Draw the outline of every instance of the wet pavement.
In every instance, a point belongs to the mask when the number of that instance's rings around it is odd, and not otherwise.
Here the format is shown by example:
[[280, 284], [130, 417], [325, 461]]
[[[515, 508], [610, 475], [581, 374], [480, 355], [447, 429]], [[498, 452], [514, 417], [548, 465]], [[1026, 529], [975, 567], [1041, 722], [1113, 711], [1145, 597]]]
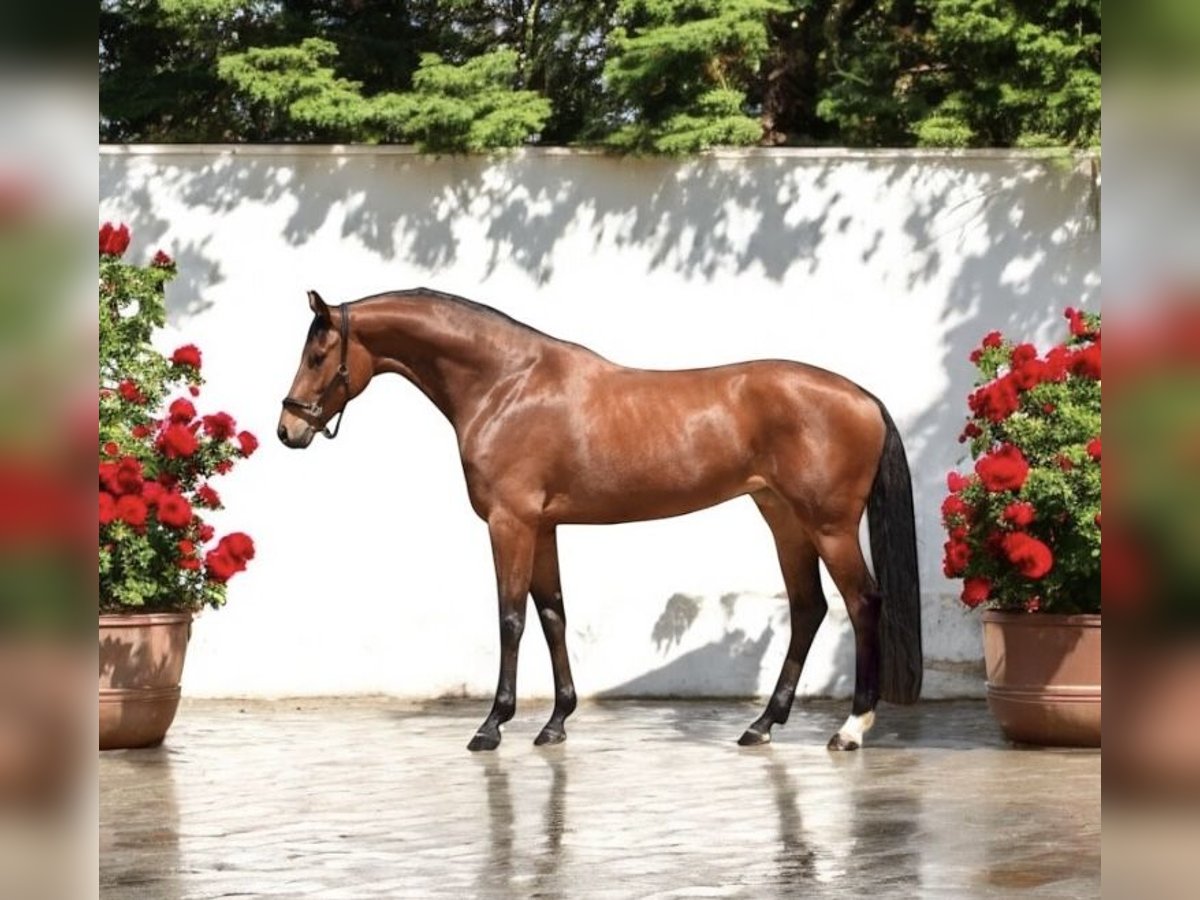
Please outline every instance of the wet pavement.
[[863, 751], [831, 754], [824, 744], [847, 714], [847, 703], [802, 702], [768, 747], [739, 748], [734, 741], [760, 710], [757, 704], [734, 702], [611, 702], [584, 704], [568, 723], [569, 740], [561, 746], [535, 748], [531, 742], [549, 711], [548, 703], [525, 702], [494, 754], [470, 754], [464, 749], [488, 704], [451, 700], [419, 705], [381, 698], [309, 701], [185, 701], [163, 748], [110, 752], [100, 757], [100, 886], [104, 898], [645, 897], [1098, 897], [1100, 893], [1100, 752], [1015, 748], [1004, 741], [980, 701], [927, 703], [912, 707], [884, 706]]

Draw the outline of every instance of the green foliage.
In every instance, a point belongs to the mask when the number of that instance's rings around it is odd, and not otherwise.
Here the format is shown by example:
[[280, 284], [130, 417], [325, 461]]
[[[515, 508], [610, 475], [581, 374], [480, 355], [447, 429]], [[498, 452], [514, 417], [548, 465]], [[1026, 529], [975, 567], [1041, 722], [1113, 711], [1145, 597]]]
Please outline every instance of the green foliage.
[[218, 67], [220, 76], [270, 113], [317, 134], [352, 129], [364, 140], [414, 141], [422, 150], [437, 152], [479, 152], [520, 145], [540, 130], [551, 112], [548, 101], [534, 92], [511, 89], [519, 63], [515, 51], [499, 50], [472, 58], [461, 65], [451, 65], [435, 54], [424, 54], [412, 79], [412, 91], [364, 96], [360, 84], [338, 76], [330, 63], [337, 59], [338, 49], [331, 41], [308, 37], [296, 46], [252, 49], [222, 58]]
[[931, 107], [929, 113], [912, 125], [914, 133], [922, 145], [1047, 147], [1064, 145], [1093, 146], [1099, 144], [1100, 112], [1100, 0], [1058, 0], [1049, 3], [1017, 0], [931, 0], [933, 38], [940, 68], [924, 80], [923, 92]]
[[551, 112], [549, 101], [535, 92], [511, 89], [518, 67], [518, 55], [512, 50], [498, 50], [469, 60], [461, 65], [451, 65], [435, 54], [425, 54], [413, 79], [413, 89], [410, 93], [380, 97], [376, 104], [375, 116], [392, 124], [397, 130], [424, 150], [439, 152], [480, 152], [515, 146], [527, 141], [543, 127]]
[[603, 144], [626, 152], [685, 153], [719, 145], [774, 144], [970, 147], [1097, 146], [1100, 132], [1100, 0], [577, 0], [355, 0], [105, 0], [100, 7], [100, 131], [105, 141], [415, 141], [428, 150], [477, 153], [537, 140], [546, 144]]
[[780, 0], [621, 0], [616, 11], [621, 23], [610, 35], [610, 54], [603, 73], [608, 88], [621, 104], [628, 123], [615, 128], [607, 142], [623, 150], [675, 153], [693, 152], [721, 144], [756, 144], [762, 136], [761, 124], [746, 109], [746, 89], [752, 83], [768, 50], [767, 15], [785, 8]]

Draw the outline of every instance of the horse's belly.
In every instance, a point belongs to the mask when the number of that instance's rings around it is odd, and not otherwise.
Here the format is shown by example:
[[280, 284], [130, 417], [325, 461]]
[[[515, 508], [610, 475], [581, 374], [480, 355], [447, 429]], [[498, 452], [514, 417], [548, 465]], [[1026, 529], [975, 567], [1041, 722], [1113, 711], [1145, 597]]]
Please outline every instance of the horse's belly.
[[549, 492], [545, 512], [547, 518], [560, 523], [591, 524], [607, 524], [673, 517], [713, 506], [734, 497], [761, 489], [767, 484], [761, 477], [740, 475], [691, 481], [680, 479], [662, 483], [662, 479], [628, 478], [617, 484], [603, 484], [583, 475], [560, 491]]

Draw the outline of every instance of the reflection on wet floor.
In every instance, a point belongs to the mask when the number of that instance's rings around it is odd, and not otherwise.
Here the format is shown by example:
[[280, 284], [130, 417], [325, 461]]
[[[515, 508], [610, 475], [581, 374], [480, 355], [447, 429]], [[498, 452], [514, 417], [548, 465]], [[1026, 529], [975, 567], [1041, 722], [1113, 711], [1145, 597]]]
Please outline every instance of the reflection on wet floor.
[[484, 708], [480, 703], [412, 704], [375, 699], [262, 703], [186, 702], [166, 747], [100, 756], [101, 882], [103, 897], [194, 898], [233, 895], [336, 898], [460, 896], [509, 897], [783, 896], [836, 897], [1098, 896], [1100, 871], [1100, 758], [1097, 752], [1034, 751], [1006, 746], [980, 702], [885, 707], [865, 751], [831, 755], [823, 743], [844, 717], [843, 704], [801, 704], [771, 746], [741, 749], [734, 742], [757, 708], [736, 702], [604, 703], [584, 705], [571, 721], [565, 746], [533, 748], [546, 704], [526, 703], [495, 754], [473, 755], [462, 749]]

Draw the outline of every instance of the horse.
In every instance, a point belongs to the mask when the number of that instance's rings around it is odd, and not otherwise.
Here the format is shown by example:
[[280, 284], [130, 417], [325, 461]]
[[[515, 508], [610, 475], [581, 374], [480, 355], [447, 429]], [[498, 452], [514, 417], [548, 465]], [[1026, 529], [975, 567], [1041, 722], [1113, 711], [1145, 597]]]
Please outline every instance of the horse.
[[[787, 722], [804, 661], [827, 608], [817, 565], [822, 561], [844, 599], [855, 637], [855, 686], [850, 716], [828, 742], [829, 750], [857, 750], [874, 722], [878, 700], [912, 704], [919, 696], [923, 671], [916, 539], [910, 471], [897, 426], [880, 400], [839, 374], [797, 362], [769, 359], [691, 370], [641, 370], [618, 365], [581, 345], [556, 339], [483, 304], [425, 288], [381, 293], [331, 307], [314, 290], [307, 293], [313, 316], [289, 393], [284, 401], [276, 435], [289, 448], [306, 448], [318, 434], [336, 438], [346, 406], [380, 373], [397, 373], [412, 382], [449, 420], [455, 431], [472, 509], [487, 523], [494, 559], [499, 609], [500, 670], [492, 708], [467, 747], [473, 751], [493, 750], [501, 743], [501, 726], [515, 715], [518, 651], [531, 594], [552, 659], [555, 698], [551, 716], [534, 741], [538, 745], [561, 743], [578, 700], [566, 649], [566, 618], [560, 580], [555, 528], [563, 524], [610, 524], [678, 516], [749, 494], [773, 534], [789, 604], [791, 632], [783, 668], [763, 712], [738, 739], [743, 747], [769, 743], [772, 727]], [[858, 525], [866, 513], [874, 576], [860, 546]]]

